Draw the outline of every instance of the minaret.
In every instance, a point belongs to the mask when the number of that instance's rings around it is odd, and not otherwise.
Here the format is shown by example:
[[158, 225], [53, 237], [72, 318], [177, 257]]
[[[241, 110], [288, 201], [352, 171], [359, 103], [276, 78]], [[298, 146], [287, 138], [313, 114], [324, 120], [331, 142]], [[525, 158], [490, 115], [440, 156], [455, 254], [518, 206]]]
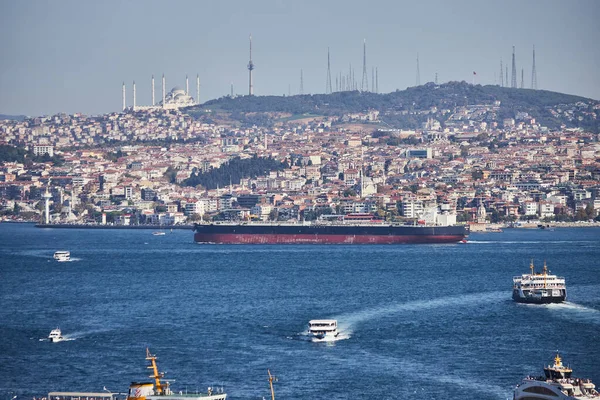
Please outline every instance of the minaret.
[[52, 195], [48, 192], [48, 188], [47, 187], [45, 192], [42, 196], [45, 201], [45, 224], [49, 224], [49, 201], [52, 197]]
[[133, 111], [135, 111], [136, 105], [136, 88], [135, 81], [133, 81]]
[[152, 95], [152, 106], [155, 106], [155, 84], [154, 75], [152, 75], [151, 85]]
[[122, 110], [125, 111], [126, 107], [126, 91], [125, 84], [123, 81], [122, 90]]
[[255, 67], [252, 61], [252, 37], [250, 34], [250, 48], [249, 46], [250, 52], [250, 57], [249, 62], [247, 67], [249, 71], [249, 95], [252, 96], [253, 94], [253, 87], [252, 72]]
[[199, 74], [197, 74], [196, 85], [196, 104], [200, 104], [200, 83]]
[[189, 83], [188, 76], [186, 73], [186, 95], [190, 96], [189, 95]]
[[163, 72], [162, 79], [162, 104], [163, 108], [165, 107], [166, 95], [166, 82], [164, 73]]

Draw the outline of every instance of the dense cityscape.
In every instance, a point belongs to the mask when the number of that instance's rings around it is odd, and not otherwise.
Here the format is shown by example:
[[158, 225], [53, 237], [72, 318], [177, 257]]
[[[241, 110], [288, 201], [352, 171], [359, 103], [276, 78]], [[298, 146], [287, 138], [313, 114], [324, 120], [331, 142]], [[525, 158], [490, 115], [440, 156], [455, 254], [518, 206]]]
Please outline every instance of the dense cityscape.
[[[166, 107], [124, 107], [124, 111], [97, 116], [61, 114], [0, 122], [0, 132], [4, 150], [0, 178], [1, 213], [4, 219], [44, 222], [44, 192], [51, 194], [49, 223], [73, 223], [127, 225], [151, 224], [174, 225], [203, 221], [226, 220], [300, 221], [354, 213], [367, 213], [384, 220], [438, 224], [440, 214], [456, 215], [458, 222], [497, 223], [594, 221], [600, 208], [600, 147], [597, 132], [575, 127], [547, 128], [526, 112], [521, 111], [508, 118], [500, 117], [500, 100], [439, 109], [435, 106], [410, 111], [423, 121], [417, 129], [394, 129], [381, 118], [388, 110], [369, 109], [325, 115], [272, 113], [268, 124], [245, 123], [221, 118], [207, 106], [185, 108], [194, 102], [185, 90], [175, 89], [168, 95], [185, 99], [180, 105], [172, 99]], [[568, 121], [597, 120], [600, 109], [598, 102], [580, 102], [547, 107], [550, 114]], [[263, 171], [246, 169], [264, 159], [273, 161]], [[6, 157], [8, 149], [21, 148], [21, 158]], [[233, 172], [233, 160], [240, 161]], [[251, 117], [257, 113], [241, 113]]]

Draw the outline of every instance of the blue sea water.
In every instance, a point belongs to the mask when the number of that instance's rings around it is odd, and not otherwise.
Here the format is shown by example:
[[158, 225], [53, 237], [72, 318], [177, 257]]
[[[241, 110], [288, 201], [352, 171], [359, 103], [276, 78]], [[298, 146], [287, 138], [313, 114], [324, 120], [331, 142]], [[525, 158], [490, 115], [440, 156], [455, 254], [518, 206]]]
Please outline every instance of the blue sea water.
[[[512, 399], [512, 389], [525, 375], [540, 375], [544, 365], [552, 362], [557, 349], [578, 376], [588, 377], [600, 384], [600, 228], [541, 230], [510, 229], [501, 233], [471, 234], [469, 244], [435, 245], [204, 245], [194, 243], [192, 231], [178, 230], [154, 237], [149, 230], [40, 229], [28, 224], [1, 224], [0, 234], [0, 399], [29, 398], [53, 391], [126, 391], [130, 382], [148, 380], [144, 348], [149, 347], [176, 391], [205, 391], [208, 386], [223, 386], [231, 399], [260, 399], [269, 397], [267, 369], [279, 378], [274, 388], [279, 399], [346, 399], [355, 398], [400, 399]], [[560, 305], [522, 305], [511, 301], [512, 276], [527, 272], [531, 258], [540, 269], [545, 259], [551, 271], [567, 279], [568, 302]], [[307, 320], [319, 318], [336, 318], [346, 339], [331, 343], [315, 343], [305, 340]], [[45, 340], [50, 330], [59, 326], [68, 340], [56, 344]], [[70, 250], [74, 261], [60, 264], [51, 259], [55, 250]]]

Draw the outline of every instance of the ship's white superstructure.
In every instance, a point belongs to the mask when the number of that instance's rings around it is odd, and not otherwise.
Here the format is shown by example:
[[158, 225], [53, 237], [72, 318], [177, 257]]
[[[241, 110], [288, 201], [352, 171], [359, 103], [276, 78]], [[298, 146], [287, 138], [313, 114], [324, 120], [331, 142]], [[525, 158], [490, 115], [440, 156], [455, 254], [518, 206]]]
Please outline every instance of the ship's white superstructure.
[[338, 337], [339, 333], [338, 331], [337, 320], [329, 319], [319, 319], [317, 320], [310, 320], [308, 325], [309, 336], [316, 340], [332, 340]]
[[59, 342], [63, 340], [63, 337], [60, 329], [58, 328], [56, 328], [51, 331], [48, 337], [48, 339], [52, 342]]
[[70, 252], [68, 251], [56, 251], [53, 256], [54, 259], [59, 262], [63, 262], [70, 261]]
[[533, 260], [530, 265], [531, 273], [513, 277], [513, 292], [512, 296], [515, 301], [523, 303], [557, 303], [565, 301], [567, 296], [565, 278], [550, 274], [545, 263], [542, 273], [535, 273]]
[[544, 367], [545, 376], [541, 377], [527, 377], [514, 389], [514, 400], [543, 400], [547, 399], [566, 400], [600, 399], [600, 393], [595, 389], [595, 385], [589, 379], [575, 378], [571, 377], [572, 369], [563, 365], [561, 357], [557, 354], [555, 359], [554, 365]]

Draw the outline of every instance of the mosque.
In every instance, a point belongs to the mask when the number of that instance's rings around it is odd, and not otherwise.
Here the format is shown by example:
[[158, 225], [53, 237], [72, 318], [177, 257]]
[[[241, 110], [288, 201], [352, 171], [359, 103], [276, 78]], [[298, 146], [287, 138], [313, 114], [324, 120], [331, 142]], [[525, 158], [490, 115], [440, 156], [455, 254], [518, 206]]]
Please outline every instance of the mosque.
[[199, 75], [197, 75], [196, 82], [196, 98], [194, 99], [189, 93], [189, 81], [186, 75], [186, 90], [176, 86], [170, 92], [166, 93], [166, 80], [163, 73], [162, 80], [162, 101], [158, 102], [155, 101], [155, 87], [154, 76], [152, 76], [151, 84], [152, 88], [152, 104], [148, 106], [139, 106], [136, 102], [136, 89], [135, 80], [133, 83], [133, 105], [127, 108], [126, 99], [126, 89], [125, 84], [123, 81], [122, 94], [122, 110], [124, 111], [128, 109], [132, 111], [165, 109], [170, 110], [191, 106], [199, 104], [200, 84]]

